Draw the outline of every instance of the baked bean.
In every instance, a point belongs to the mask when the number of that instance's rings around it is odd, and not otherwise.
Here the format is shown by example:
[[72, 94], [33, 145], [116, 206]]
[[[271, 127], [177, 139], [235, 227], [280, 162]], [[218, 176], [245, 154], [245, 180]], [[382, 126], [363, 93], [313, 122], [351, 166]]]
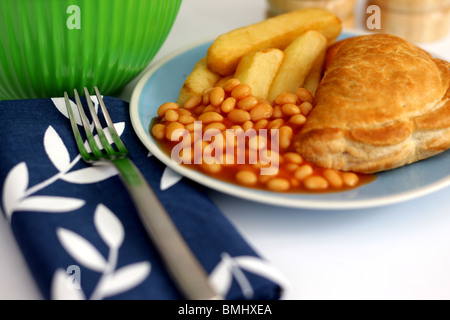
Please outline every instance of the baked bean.
[[297, 179], [293, 178], [292, 178], [289, 180], [292, 187], [294, 187], [294, 188], [299, 186], [300, 184], [300, 183]]
[[220, 106], [224, 100], [225, 98], [225, 92], [223, 88], [221, 87], [216, 87], [211, 91], [210, 96], [210, 103], [215, 106]]
[[298, 99], [298, 98], [295, 94], [291, 93], [282, 93], [278, 95], [275, 100], [275, 103], [279, 105], [290, 104], [296, 104]]
[[264, 103], [260, 104], [259, 104], [253, 108], [250, 112], [251, 119], [254, 121], [258, 121], [262, 119], [267, 119], [271, 117], [273, 113], [273, 108], [270, 104]]
[[[264, 172], [262, 175], [265, 175], [269, 177], [273, 178], [277, 176], [278, 176], [280, 169], [276, 167], [270, 167], [267, 165], [260, 165], [260, 168], [263, 168]], [[269, 180], [268, 178], [267, 182]]]
[[[194, 144], [194, 150], [197, 163], [201, 163], [204, 150], [208, 147], [209, 143], [205, 141], [199, 140], [195, 141], [194, 140], [193, 146]], [[197, 152], [200, 151], [201, 149], [201, 152]]]
[[158, 108], [157, 113], [157, 115], [161, 118], [164, 116], [167, 110], [177, 110], [179, 109], [179, 105], [175, 103], [171, 102], [168, 102], [163, 104]]
[[258, 98], [258, 103], [261, 104], [265, 103], [268, 104], [272, 105], [272, 102], [266, 99], [260, 98]]
[[269, 190], [280, 192], [289, 190], [290, 186], [290, 184], [288, 180], [281, 178], [275, 178], [273, 179], [272, 179], [267, 182], [267, 186]]
[[298, 126], [305, 124], [307, 120], [305, 116], [301, 114], [297, 114], [292, 116], [291, 116], [288, 122], [293, 125]]
[[234, 166], [236, 163], [234, 155], [226, 153], [223, 154], [223, 159], [222, 164], [226, 166]]
[[178, 111], [178, 112], [180, 116], [187, 115], [191, 116], [192, 114], [192, 112], [183, 108], [180, 108]]
[[242, 170], [243, 171], [239, 171], [236, 175], [236, 180], [241, 184], [247, 186], [251, 186], [255, 185], [258, 181], [258, 177], [257, 176], [254, 172], [250, 171]]
[[226, 82], [232, 78], [231, 74], [230, 76], [222, 77], [217, 82], [215, 85], [217, 87], [221, 87], [223, 88]]
[[273, 176], [271, 175], [259, 175], [258, 177], [258, 181], [263, 184], [267, 184], [266, 183], [273, 178]]
[[205, 106], [201, 105], [199, 106], [198, 106], [192, 109], [192, 113], [195, 115], [200, 115], [203, 111], [205, 108]]
[[237, 103], [237, 107], [244, 110], [249, 111], [258, 105], [258, 101], [259, 102], [257, 98], [253, 96], [249, 96], [242, 99]]
[[299, 165], [294, 163], [289, 163], [285, 165], [286, 169], [291, 172], [293, 172], [299, 168]]
[[270, 121], [267, 127], [269, 130], [273, 129], [277, 129], [281, 128], [284, 124], [284, 120], [282, 119], [277, 119]]
[[232, 97], [228, 97], [228, 98], [224, 100], [224, 101], [221, 105], [221, 111], [225, 113], [228, 113], [234, 109], [236, 105], [236, 99]]
[[240, 84], [231, 91], [231, 96], [237, 99], [242, 99], [250, 95], [251, 93], [251, 87], [245, 84]]
[[283, 156], [286, 161], [290, 163], [299, 164], [300, 164], [303, 162], [303, 158], [299, 154], [292, 152], [288, 152], [283, 155]]
[[191, 109], [196, 107], [202, 103], [203, 101], [203, 97], [199, 95], [194, 95], [196, 96], [192, 96], [186, 100], [183, 106], [186, 109]]
[[312, 176], [305, 179], [304, 182], [305, 187], [310, 190], [323, 190], [327, 189], [329, 185], [326, 179], [320, 176]]
[[261, 162], [263, 162], [267, 164], [278, 165], [283, 163], [284, 161], [283, 157], [281, 157], [279, 153], [270, 149], [271, 148], [267, 148], [267, 150], [265, 150], [260, 154]]
[[173, 122], [178, 120], [179, 116], [179, 114], [174, 110], [167, 110], [165, 113], [165, 119], [170, 122]]
[[282, 109], [281, 110], [281, 106], [278, 105], [273, 108], [274, 109], [273, 114], [273, 118], [283, 118], [284, 115]]
[[259, 150], [265, 148], [267, 145], [267, 140], [265, 137], [257, 135], [257, 136], [250, 137], [249, 142], [249, 148], [252, 149]]
[[359, 177], [354, 173], [349, 172], [345, 172], [342, 174], [342, 178], [345, 185], [349, 187], [353, 187], [357, 185], [359, 181]]
[[183, 130], [178, 130], [181, 129], [185, 129], [184, 125], [178, 122], [171, 122], [166, 128], [166, 139], [170, 141], [175, 141], [179, 140], [184, 133]]
[[222, 131], [222, 135], [223, 134], [227, 147], [228, 146], [234, 149], [231, 150], [234, 150], [235, 145], [236, 147], [237, 140], [235, 131], [231, 130], [224, 130], [226, 131]]
[[[225, 150], [226, 146], [226, 142], [225, 138], [222, 133], [221, 131], [219, 134], [217, 134], [212, 137], [212, 142], [214, 142], [213, 146], [211, 142], [210, 146], [211, 148], [214, 147], [217, 151], [219, 148]], [[210, 128], [213, 129], [216, 131], [219, 130], [216, 128]]]
[[211, 105], [206, 106], [203, 110], [202, 113], [213, 112], [220, 113], [220, 108], [216, 106], [214, 106], [210, 104]]
[[153, 136], [157, 139], [160, 140], [164, 139], [165, 135], [166, 126], [158, 123], [153, 126], [151, 131]]
[[223, 84], [223, 90], [224, 88], [225, 92], [232, 92], [232, 90], [236, 88], [236, 87], [240, 85], [240, 81], [239, 80], [235, 78], [232, 78], [225, 82], [224, 86]]
[[195, 125], [194, 123], [190, 123], [185, 125], [185, 129], [192, 133], [192, 131], [193, 133], [195, 129]]
[[[193, 133], [195, 132], [190, 132], [188, 129], [189, 135], [190, 133], [190, 145], [193, 146], [196, 138], [196, 134]], [[189, 141], [188, 139], [183, 139], [187, 141], [185, 142]]]
[[215, 122], [211, 123], [205, 127], [204, 128], [205, 132], [206, 131], [210, 129], [215, 129], [221, 131], [225, 131], [226, 129], [226, 125], [224, 123], [220, 122]]
[[313, 97], [312, 95], [307, 89], [303, 88], [298, 88], [295, 93], [298, 98], [301, 102], [306, 102], [313, 103]]
[[240, 109], [232, 109], [228, 114], [228, 119], [235, 123], [241, 124], [251, 119], [250, 113], [244, 110]]
[[248, 120], [249, 121], [245, 121], [242, 125], [242, 127], [245, 133], [248, 130], [253, 128], [254, 127], [254, 123], [252, 121]]
[[332, 186], [336, 188], [340, 188], [344, 185], [343, 180], [337, 171], [331, 169], [327, 169], [323, 171], [323, 175], [330, 184]]
[[190, 133], [186, 131], [184, 131], [183, 134], [183, 139], [178, 143], [180, 144], [182, 148], [189, 148], [193, 145], [194, 139], [194, 133]]
[[182, 115], [178, 118], [178, 122], [179, 122], [185, 125], [192, 124], [195, 120], [196, 119], [192, 116], [188, 115]]
[[241, 126], [239, 125], [235, 125], [231, 126], [231, 128], [235, 133], [236, 134], [240, 132], [243, 132], [243, 130]]
[[210, 92], [214, 89], [212, 88], [208, 88], [204, 90], [202, 94], [202, 102], [204, 106], [205, 104], [205, 106], [210, 104]]
[[291, 127], [287, 126], [282, 126], [279, 130], [279, 144], [280, 148], [285, 149], [289, 147], [292, 141], [293, 135], [293, 131]]
[[254, 129], [257, 130], [263, 129], [267, 128], [267, 126], [269, 122], [267, 119], [262, 119], [258, 121], [257, 121], [254, 126]]
[[302, 165], [295, 171], [294, 176], [296, 179], [300, 180], [300, 181], [313, 174], [314, 172], [313, 168], [309, 165]]
[[281, 109], [285, 115], [292, 116], [298, 114], [302, 113], [301, 112], [300, 108], [297, 105], [288, 103], [289, 104], [284, 104], [281, 108]]
[[182, 150], [181, 148], [179, 155], [178, 154], [180, 162], [186, 164], [190, 164], [194, 162], [194, 153], [192, 149], [193, 148], [183, 148]]
[[308, 115], [313, 108], [312, 104], [309, 102], [304, 102], [299, 106], [301, 110], [301, 113], [306, 116], [307, 115]]
[[207, 172], [214, 174], [215, 174], [219, 173], [222, 169], [222, 165], [217, 163], [208, 164], [203, 162], [200, 164], [201, 168]]
[[200, 121], [206, 124], [206, 123], [219, 122], [223, 121], [223, 116], [216, 112], [214, 112], [210, 111], [212, 112], [207, 112], [202, 114], [198, 117], [198, 121]]

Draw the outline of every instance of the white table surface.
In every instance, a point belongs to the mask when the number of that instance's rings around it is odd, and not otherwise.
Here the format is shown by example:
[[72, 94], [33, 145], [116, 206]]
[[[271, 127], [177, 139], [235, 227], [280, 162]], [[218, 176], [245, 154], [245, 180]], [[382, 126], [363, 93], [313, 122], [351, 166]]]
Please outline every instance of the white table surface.
[[[433, 194], [404, 203], [371, 209], [338, 211], [322, 211], [291, 209], [260, 204], [239, 199], [213, 191], [209, 192], [212, 198], [252, 246], [284, 275], [290, 285], [283, 299], [450, 299], [450, 206], [448, 200], [450, 196], [450, 186]], [[168, 38], [153, 63], [181, 48], [204, 39], [209, 39], [235, 28], [265, 19], [266, 9], [266, 0], [183, 0], [178, 18]], [[0, 299], [42, 299], [39, 291], [28, 269], [7, 223], [0, 217]], [[450, 35], [438, 41], [419, 45], [424, 48], [450, 60]], [[359, 15], [357, 30], [363, 24], [363, 0], [358, 0], [356, 11]], [[136, 81], [132, 81], [124, 90], [120, 97], [128, 101]]]

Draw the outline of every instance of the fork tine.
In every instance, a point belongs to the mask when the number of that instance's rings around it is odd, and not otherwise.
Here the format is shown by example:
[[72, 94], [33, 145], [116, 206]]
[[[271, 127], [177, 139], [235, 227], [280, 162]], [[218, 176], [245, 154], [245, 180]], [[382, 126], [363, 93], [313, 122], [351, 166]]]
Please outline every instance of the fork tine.
[[78, 149], [82, 157], [85, 159], [89, 158], [89, 153], [85, 147], [83, 140], [80, 133], [78, 129], [78, 126], [75, 120], [74, 114], [71, 106], [67, 92], [64, 92], [64, 94], [65, 102], [71, 126], [75, 139]]
[[76, 89], [74, 89], [74, 92], [75, 98], [79, 113], [80, 113], [80, 117], [82, 121], [85, 133], [92, 152], [94, 156], [101, 157], [103, 154], [97, 144], [93, 136], [93, 134], [90, 125], [83, 108], [80, 98]]
[[108, 112], [100, 93], [97, 87], [95, 85], [94, 89], [103, 114], [109, 130], [114, 141], [119, 151], [122, 152], [128, 153], [127, 149], [121, 140], [116, 130]]
[[99, 138], [102, 144], [104, 149], [107, 153], [111, 155], [116, 154], [116, 151], [112, 147], [107, 139], [104, 131], [97, 114], [95, 110], [91, 99], [90, 98], [90, 94], [87, 88], [85, 86], [84, 91], [85, 95], [90, 113], [92, 118]]

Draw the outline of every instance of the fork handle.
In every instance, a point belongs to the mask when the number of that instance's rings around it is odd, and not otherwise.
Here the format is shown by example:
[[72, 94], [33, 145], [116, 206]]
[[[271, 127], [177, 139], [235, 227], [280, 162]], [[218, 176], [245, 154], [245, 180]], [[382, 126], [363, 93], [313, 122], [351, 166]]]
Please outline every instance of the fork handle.
[[212, 288], [208, 280], [207, 274], [186, 243], [166, 211], [156, 196], [139, 170], [129, 158], [115, 159], [113, 162], [119, 172], [122, 179], [134, 201], [142, 222], [154, 244], [157, 248], [170, 273], [186, 299], [195, 300], [222, 299]]

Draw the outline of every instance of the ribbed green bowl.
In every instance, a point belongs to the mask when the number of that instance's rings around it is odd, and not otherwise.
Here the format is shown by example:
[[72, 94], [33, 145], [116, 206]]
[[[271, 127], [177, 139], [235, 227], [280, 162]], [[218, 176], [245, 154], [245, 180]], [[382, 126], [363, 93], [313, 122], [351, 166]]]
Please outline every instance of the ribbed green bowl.
[[174, 22], [182, 0], [0, 0], [0, 100], [10, 99], [43, 98], [62, 96], [65, 91], [73, 92], [74, 87], [80, 91], [85, 86], [90, 88], [96, 85], [105, 96], [116, 92], [137, 75], [149, 64], [164, 42]]

